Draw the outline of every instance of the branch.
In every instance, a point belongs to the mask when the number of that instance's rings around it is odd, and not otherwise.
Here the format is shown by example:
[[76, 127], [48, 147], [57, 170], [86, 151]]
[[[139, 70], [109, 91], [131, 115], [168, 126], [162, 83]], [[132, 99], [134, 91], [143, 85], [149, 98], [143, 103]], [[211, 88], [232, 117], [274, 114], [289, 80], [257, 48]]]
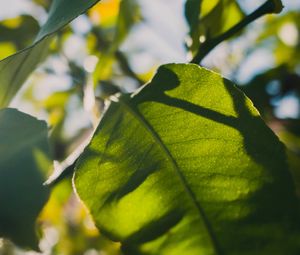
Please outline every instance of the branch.
[[216, 37], [201, 44], [200, 45], [199, 49], [196, 55], [192, 60], [191, 63], [199, 64], [208, 53], [214, 49], [217, 45], [233, 36], [233, 35], [237, 33], [243, 29], [248, 25], [257, 19], [265, 15], [266, 14], [276, 13], [280, 13], [283, 8], [283, 6], [280, 0], [268, 0], [262, 5], [252, 13], [247, 16], [242, 20], [234, 26], [227, 31], [220, 35]]

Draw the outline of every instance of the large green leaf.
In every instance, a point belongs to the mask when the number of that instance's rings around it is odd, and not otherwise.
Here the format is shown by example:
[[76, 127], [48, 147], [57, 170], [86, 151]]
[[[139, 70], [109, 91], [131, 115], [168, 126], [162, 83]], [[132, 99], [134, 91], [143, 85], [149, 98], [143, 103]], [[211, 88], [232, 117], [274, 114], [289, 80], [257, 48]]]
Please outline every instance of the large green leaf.
[[35, 43], [31, 46], [1, 61], [0, 62], [0, 108], [6, 107], [15, 95], [29, 75], [46, 56], [51, 39], [51, 35], [82, 13], [100, 0], [54, 0], [51, 6], [47, 22], [42, 26], [39, 33], [36, 38]]
[[43, 206], [47, 200], [49, 191], [47, 187], [43, 186], [43, 176], [41, 171], [48, 171], [51, 166], [50, 155], [47, 137], [47, 127], [46, 123], [13, 109], [2, 109], [0, 112], [0, 210], [0, 237], [4, 237], [9, 238], [17, 244], [21, 246], [38, 249], [38, 244], [35, 231], [35, 220]]
[[234, 255], [299, 254], [300, 241], [297, 203], [291, 178], [287, 169], [284, 147], [273, 133], [264, 123], [249, 99], [230, 82], [217, 74], [195, 65], [172, 64], [161, 67], [152, 81], [136, 94], [117, 98], [112, 102], [100, 123], [91, 142], [81, 157], [75, 170], [74, 183], [78, 194], [89, 210], [100, 230], [112, 239], [122, 243], [125, 254], [172, 255], [178, 254], [193, 255], [229, 254]]

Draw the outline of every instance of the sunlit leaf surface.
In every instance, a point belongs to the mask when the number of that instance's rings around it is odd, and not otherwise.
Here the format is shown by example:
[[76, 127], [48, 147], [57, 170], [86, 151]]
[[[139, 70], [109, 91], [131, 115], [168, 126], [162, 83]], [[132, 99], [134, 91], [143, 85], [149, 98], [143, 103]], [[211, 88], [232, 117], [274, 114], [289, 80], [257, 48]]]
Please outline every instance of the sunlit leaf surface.
[[43, 206], [47, 201], [49, 191], [47, 187], [43, 186], [43, 177], [42, 172], [46, 172], [50, 169], [51, 165], [47, 134], [47, 127], [46, 123], [13, 109], [2, 109], [0, 112], [0, 150], [1, 154], [0, 165], [0, 237], [5, 237], [10, 239], [18, 245], [28, 248], [38, 249], [38, 243], [35, 228], [35, 220]]
[[91, 142], [78, 162], [74, 178], [74, 183], [78, 194], [89, 210], [100, 230], [112, 239], [121, 242], [125, 254], [170, 255], [178, 254], [193, 255], [197, 254], [210, 255], [214, 254], [247, 255], [285, 254], [294, 255], [299, 254], [300, 244], [298, 210], [292, 182], [287, 168], [284, 147], [273, 133], [264, 123], [249, 99], [230, 82], [217, 74], [194, 65], [170, 64], [161, 67], [152, 81], [134, 96], [120, 96], [111, 103], [98, 128]]

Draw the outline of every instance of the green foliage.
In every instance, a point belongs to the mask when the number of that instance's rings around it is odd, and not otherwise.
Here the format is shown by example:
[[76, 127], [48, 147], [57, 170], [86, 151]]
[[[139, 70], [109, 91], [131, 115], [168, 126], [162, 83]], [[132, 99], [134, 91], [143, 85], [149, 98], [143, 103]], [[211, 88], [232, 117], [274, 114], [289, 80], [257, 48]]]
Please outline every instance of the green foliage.
[[113, 240], [121, 241], [126, 254], [295, 254], [299, 253], [299, 226], [296, 200], [291, 179], [289, 175], [283, 146], [272, 132], [263, 122], [249, 100], [232, 83], [218, 75], [195, 65], [171, 64], [160, 68], [150, 84], [132, 96], [123, 95], [113, 101], [104, 116], [91, 142], [80, 159], [75, 174], [74, 181], [77, 192], [90, 211], [98, 227]]
[[96, 3], [100, 0], [86, 0], [83, 2], [80, 0], [54, 0], [51, 5], [49, 12], [49, 16], [45, 24], [41, 28], [39, 33], [37, 36], [36, 41], [38, 41], [50, 34], [54, 33], [66, 25], [75, 18], [81, 14], [85, 12]]
[[[71, 255], [104, 253], [110, 255], [128, 254], [145, 255], [203, 254], [208, 255], [298, 255], [300, 249], [299, 202], [296, 195], [300, 195], [300, 159], [299, 118], [285, 120], [277, 117], [276, 107], [285, 96], [299, 99], [299, 12], [287, 12], [280, 16], [268, 16], [256, 32], [256, 36], [242, 32], [247, 25], [266, 14], [280, 12], [282, 8], [281, 0], [266, 0], [250, 14], [242, 1], [224, 0], [185, 0], [181, 13], [188, 26], [185, 36], [178, 31], [177, 20], [166, 20], [173, 16], [173, 2], [155, 1], [147, 8], [149, 1], [125, 0], [105, 0], [86, 13], [80, 20], [63, 30], [60, 29], [94, 5], [98, 0], [32, 0], [32, 4], [49, 12], [49, 17], [40, 29], [37, 20], [26, 13], [8, 20], [0, 21], [0, 57], [8, 57], [0, 62], [0, 110], [0, 168], [0, 238], [0, 254], [20, 254], [8, 240], [23, 248], [41, 249], [43, 253]], [[193, 64], [169, 64], [160, 66], [164, 61], [157, 56], [164, 51], [174, 53], [172, 40], [181, 45], [184, 54], [198, 65], [219, 43], [234, 38], [223, 45], [229, 49], [223, 67], [212, 65], [214, 69], [227, 74], [229, 69], [234, 80], [242, 61], [255, 50], [268, 48], [274, 58], [274, 66], [255, 74], [241, 88], [243, 93], [229, 81], [218, 74]], [[7, 107], [28, 76], [48, 56], [47, 61], [20, 95], [18, 107], [49, 120], [47, 124], [19, 111]], [[159, 17], [161, 24], [147, 10], [158, 6], [162, 8], [166, 17]], [[52, 163], [47, 135], [55, 161], [55, 171], [44, 185], [43, 174], [50, 174]], [[151, 56], [139, 41], [163, 47], [153, 50], [155, 56]], [[78, 42], [86, 49], [83, 55], [72, 53]], [[39, 241], [36, 234], [36, 222], [42, 225], [43, 238]], [[151, 78], [159, 65], [158, 70], [150, 82], [135, 92], [125, 95]], [[249, 38], [248, 52], [239, 57], [241, 47]], [[137, 38], [136, 48], [128, 47], [132, 38]], [[285, 144], [285, 148], [267, 125], [271, 127]], [[137, 67], [136, 55], [141, 63], [142, 68]], [[73, 187], [70, 180], [75, 167]], [[214, 63], [223, 57], [215, 56]], [[52, 81], [45, 76], [59, 78]], [[43, 87], [50, 80], [49, 88]], [[51, 44], [54, 35], [58, 39]], [[94, 226], [86, 207], [94, 220]], [[170, 33], [169, 38], [161, 32]], [[153, 28], [161, 25], [162, 30]]]
[[83, 2], [79, 0], [53, 0], [47, 21], [41, 28], [37, 36], [33, 45], [1, 61], [0, 62], [0, 108], [6, 107], [18, 91], [29, 75], [46, 56], [47, 54], [49, 45], [51, 41], [51, 35], [63, 27], [79, 15], [84, 12], [99, 0], [87, 0]]
[[201, 0], [187, 0], [185, 6], [185, 16], [187, 21], [190, 28], [190, 34], [193, 35], [195, 30], [197, 30], [200, 16]]
[[[106, 48], [102, 49], [102, 54], [99, 56], [100, 60], [98, 64], [93, 78], [97, 81], [104, 81], [109, 79], [112, 75], [113, 66], [116, 62], [120, 62], [121, 68], [126, 68], [127, 64], [126, 59], [120, 51], [119, 49], [129, 33], [131, 29], [135, 24], [141, 20], [140, 11], [139, 7], [136, 0], [122, 0], [120, 3], [120, 9], [116, 24], [113, 30], [114, 32], [111, 41], [105, 41], [102, 37], [103, 32], [98, 27], [95, 32], [97, 36], [101, 38], [100, 43], [108, 45]], [[103, 47], [101, 44], [99, 47]]]
[[48, 172], [52, 165], [48, 143], [47, 132], [47, 127], [46, 123], [13, 109], [2, 109], [0, 112], [0, 149], [1, 153], [0, 166], [0, 237], [5, 237], [9, 238], [17, 244], [21, 246], [38, 250], [38, 240], [36, 236], [35, 223], [37, 217], [47, 200], [49, 193], [49, 188], [43, 185], [43, 176], [41, 171]]
[[200, 32], [200, 35], [202, 35], [209, 39], [213, 38], [220, 34], [225, 32], [243, 18], [244, 14], [239, 5], [236, 1], [232, 0], [220, 0], [212, 9], [209, 13], [202, 17], [199, 28]]
[[[1, 36], [0, 41], [1, 49], [3, 44], [4, 43], [8, 43], [12, 44], [13, 49], [17, 49], [19, 50], [25, 48], [31, 41], [34, 36], [38, 33], [39, 27], [38, 23], [33, 17], [26, 15], [22, 15], [22, 16], [6, 20], [1, 22], [0, 25]], [[10, 52], [6, 53], [1, 51], [1, 58], [3, 58], [10, 55], [15, 52]]]
[[186, 15], [188, 23], [190, 27], [190, 33], [192, 41], [190, 48], [193, 53], [197, 52], [198, 49], [201, 43], [212, 40], [229, 29], [241, 20], [245, 16], [239, 5], [236, 1], [232, 0], [222, 0], [214, 1], [204, 0], [202, 1], [187, 1], [185, 8]]
[[7, 106], [12, 99], [16, 94], [29, 75], [46, 56], [48, 51], [48, 48], [52, 38], [48, 37], [41, 41], [37, 44], [33, 46], [19, 52], [5, 59], [0, 62], [0, 107], [3, 108]]

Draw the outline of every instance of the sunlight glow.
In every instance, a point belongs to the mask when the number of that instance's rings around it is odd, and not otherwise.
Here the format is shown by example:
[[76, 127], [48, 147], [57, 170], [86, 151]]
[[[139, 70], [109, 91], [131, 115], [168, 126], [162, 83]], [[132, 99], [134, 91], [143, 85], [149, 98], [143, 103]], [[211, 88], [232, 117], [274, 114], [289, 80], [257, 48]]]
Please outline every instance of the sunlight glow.
[[294, 23], [288, 22], [290, 23], [285, 23], [280, 29], [278, 32], [278, 35], [282, 42], [289, 46], [296, 46], [298, 42], [299, 38], [299, 35], [298, 30]]
[[75, 32], [75, 33], [82, 34], [86, 34], [90, 31], [92, 27], [90, 21], [87, 16], [80, 16], [76, 19], [70, 24], [72, 28]]
[[72, 35], [68, 37], [63, 47], [64, 54], [65, 54], [67, 58], [80, 63], [82, 60], [86, 55], [86, 51], [87, 51], [84, 38], [74, 35]]
[[204, 43], [206, 41], [206, 37], [203, 35], [202, 34], [199, 38], [199, 42], [202, 43]]
[[299, 103], [298, 99], [294, 96], [293, 95], [289, 95], [289, 96], [284, 97], [281, 101], [278, 107], [276, 108], [275, 113], [277, 117], [282, 118], [297, 118], [299, 115]]
[[85, 58], [83, 66], [86, 72], [87, 71], [89, 73], [95, 72], [94, 71], [99, 60], [98, 57], [94, 56], [95, 55], [91, 55]]
[[44, 238], [41, 240], [39, 245], [41, 250], [44, 251], [51, 250], [51, 249], [59, 240], [59, 234], [56, 228], [52, 227], [46, 227], [44, 230]]

